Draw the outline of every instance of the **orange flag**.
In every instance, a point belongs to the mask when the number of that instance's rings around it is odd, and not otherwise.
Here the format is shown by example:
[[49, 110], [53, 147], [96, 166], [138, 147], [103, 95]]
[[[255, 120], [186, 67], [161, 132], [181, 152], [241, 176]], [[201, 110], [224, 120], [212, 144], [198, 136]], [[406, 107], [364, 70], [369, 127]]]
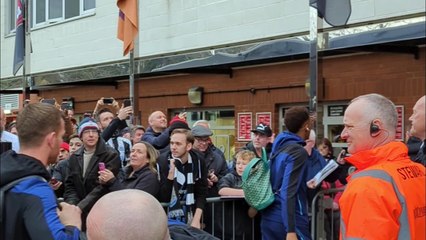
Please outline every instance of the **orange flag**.
[[138, 33], [138, 17], [137, 0], [117, 0], [117, 5], [119, 9], [118, 27], [117, 38], [123, 41], [123, 56], [128, 55], [129, 51], [134, 49], [134, 39]]

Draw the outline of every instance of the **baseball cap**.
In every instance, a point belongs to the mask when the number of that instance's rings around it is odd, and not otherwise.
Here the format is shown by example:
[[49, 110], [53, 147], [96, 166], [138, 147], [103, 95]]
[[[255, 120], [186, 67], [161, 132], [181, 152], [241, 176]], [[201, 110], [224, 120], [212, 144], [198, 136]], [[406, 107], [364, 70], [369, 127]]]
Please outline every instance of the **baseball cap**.
[[254, 129], [250, 131], [254, 133], [258, 133], [268, 136], [266, 137], [271, 137], [272, 135], [272, 131], [270, 127], [269, 126], [262, 123], [258, 124], [260, 125], [257, 125], [255, 129]]

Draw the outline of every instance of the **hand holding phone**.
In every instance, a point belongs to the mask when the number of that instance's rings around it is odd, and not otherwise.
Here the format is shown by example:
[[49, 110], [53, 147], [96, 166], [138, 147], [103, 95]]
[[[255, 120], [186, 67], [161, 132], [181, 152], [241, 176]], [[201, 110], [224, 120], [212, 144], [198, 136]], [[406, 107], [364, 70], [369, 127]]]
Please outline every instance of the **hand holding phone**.
[[99, 167], [99, 171], [102, 171], [106, 169], [105, 163], [101, 162], [99, 162], [98, 167]]
[[127, 107], [132, 105], [131, 102], [131, 100], [129, 99], [124, 99], [123, 102], [123, 107]]
[[57, 184], [58, 182], [58, 180], [53, 177], [52, 177], [50, 181], [50, 184], [53, 185]]

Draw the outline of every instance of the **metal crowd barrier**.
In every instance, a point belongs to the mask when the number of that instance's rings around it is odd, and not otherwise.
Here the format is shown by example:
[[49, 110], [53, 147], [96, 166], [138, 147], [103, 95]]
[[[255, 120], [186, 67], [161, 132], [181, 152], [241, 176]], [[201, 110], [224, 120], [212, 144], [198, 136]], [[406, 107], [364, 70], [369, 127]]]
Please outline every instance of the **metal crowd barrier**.
[[[211, 230], [211, 234], [215, 234], [215, 220], [216, 222], [215, 213], [215, 208], [221, 208], [222, 217], [221, 226], [222, 230], [221, 232], [221, 236], [215, 236], [224, 240], [251, 240], [261, 240], [255, 238], [256, 234], [260, 234], [260, 232], [256, 232], [255, 222], [255, 218], [251, 218], [251, 226], [249, 226], [251, 232], [250, 236], [246, 236], [242, 239], [237, 239], [236, 236], [236, 221], [235, 221], [238, 216], [235, 216], [235, 208], [238, 204], [242, 204], [243, 198], [229, 198], [214, 197], [206, 199], [206, 204], [210, 204], [211, 208], [210, 220], [212, 229]], [[232, 203], [232, 219], [226, 219], [225, 208], [225, 203], [230, 202]], [[226, 238], [225, 235], [227, 229], [231, 228], [232, 234], [232, 238]], [[168, 203], [161, 203], [167, 212], [168, 207]], [[205, 221], [204, 217], [205, 213], [203, 210], [203, 222], [202, 224], [203, 226]], [[231, 225], [225, 224], [229, 221], [233, 222]], [[185, 202], [181, 202], [181, 204], [185, 205]]]
[[[319, 240], [330, 240], [339, 239], [338, 233], [339, 229], [334, 226], [334, 221], [340, 222], [340, 219], [335, 215], [339, 215], [340, 211], [333, 210], [332, 204], [334, 196], [339, 192], [343, 192], [344, 188], [337, 188], [333, 189], [321, 190], [315, 196], [313, 200], [310, 214], [311, 220], [311, 233], [312, 239]], [[236, 223], [235, 219], [239, 216], [235, 216], [235, 208], [238, 204], [242, 204], [243, 198], [228, 198], [214, 197], [212, 198], [207, 198], [206, 201], [211, 207], [211, 213], [210, 218], [212, 225], [211, 234], [214, 234], [215, 230], [215, 208], [221, 208], [222, 221], [221, 226], [222, 229], [221, 236], [215, 236], [224, 240], [237, 240], [236, 236]], [[251, 233], [243, 238], [238, 240], [259, 240], [260, 232], [256, 232], [261, 228], [255, 226], [255, 219], [253, 218], [249, 227]], [[225, 203], [230, 202], [232, 203], [232, 215], [231, 219], [226, 219], [225, 208]], [[225, 238], [225, 231], [230, 228], [232, 229], [232, 237]], [[167, 211], [168, 203], [161, 203]], [[330, 223], [328, 228], [324, 228], [328, 221]], [[231, 221], [231, 226], [225, 223]], [[185, 201], [180, 203], [184, 205]], [[204, 219], [205, 212], [204, 211], [203, 217]]]
[[311, 209], [311, 233], [312, 239], [321, 240], [330, 240], [339, 239], [339, 228], [333, 224], [337, 221], [336, 225], [338, 225], [340, 221], [340, 210], [333, 210], [333, 200], [335, 196], [338, 192], [343, 192], [344, 188], [333, 188], [319, 191], [315, 196], [312, 202]]

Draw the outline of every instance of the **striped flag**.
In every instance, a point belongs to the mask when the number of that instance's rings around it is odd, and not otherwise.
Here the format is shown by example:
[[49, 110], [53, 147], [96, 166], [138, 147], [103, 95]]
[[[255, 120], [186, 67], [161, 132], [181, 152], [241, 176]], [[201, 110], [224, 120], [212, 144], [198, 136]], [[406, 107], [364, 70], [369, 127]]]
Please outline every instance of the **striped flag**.
[[24, 63], [25, 47], [25, 33], [24, 12], [24, 4], [22, 0], [17, 0], [16, 20], [15, 45], [14, 53], [13, 68], [13, 74], [14, 76], [23, 65]]
[[134, 39], [138, 33], [138, 17], [137, 0], [117, 0], [117, 5], [119, 9], [118, 27], [118, 31], [117, 35], [118, 39], [123, 40], [123, 56], [127, 55], [130, 51], [134, 49]]
[[317, 9], [319, 17], [324, 19], [329, 25], [334, 26], [342, 26], [346, 25], [350, 17], [351, 13], [351, 0], [310, 0], [310, 6], [311, 6]]

